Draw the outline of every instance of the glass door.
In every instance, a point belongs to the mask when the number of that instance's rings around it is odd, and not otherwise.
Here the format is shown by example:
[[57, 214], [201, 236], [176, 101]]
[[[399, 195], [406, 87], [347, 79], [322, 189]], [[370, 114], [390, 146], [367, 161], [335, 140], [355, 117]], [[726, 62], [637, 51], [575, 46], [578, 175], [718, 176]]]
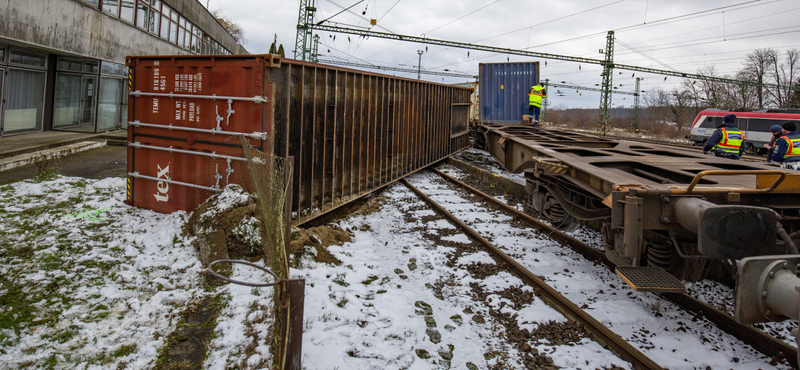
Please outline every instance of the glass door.
[[94, 109], [97, 93], [97, 77], [72, 74], [59, 73], [57, 76], [56, 87], [54, 121], [53, 125], [54, 129], [87, 132], [94, 132]]
[[89, 131], [94, 132], [93, 122], [94, 104], [97, 88], [97, 78], [95, 77], [82, 76], [81, 111], [80, 123], [81, 131]]

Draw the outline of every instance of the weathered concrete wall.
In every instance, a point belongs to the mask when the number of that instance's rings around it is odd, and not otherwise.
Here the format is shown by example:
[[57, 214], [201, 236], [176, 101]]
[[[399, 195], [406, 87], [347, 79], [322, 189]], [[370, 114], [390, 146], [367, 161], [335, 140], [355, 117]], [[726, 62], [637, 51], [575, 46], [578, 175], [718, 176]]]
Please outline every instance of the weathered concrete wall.
[[[123, 21], [104, 14], [98, 10], [73, 0], [0, 0], [0, 39], [6, 39], [33, 45], [52, 51], [57, 51], [122, 63], [127, 55], [165, 55], [188, 54], [189, 52]], [[197, 0], [189, 0], [185, 2], [197, 3]]]
[[211, 37], [232, 53], [236, 53], [236, 43], [232, 36], [227, 31], [209, 12], [198, 0], [161, 0], [165, 3], [206, 32]]

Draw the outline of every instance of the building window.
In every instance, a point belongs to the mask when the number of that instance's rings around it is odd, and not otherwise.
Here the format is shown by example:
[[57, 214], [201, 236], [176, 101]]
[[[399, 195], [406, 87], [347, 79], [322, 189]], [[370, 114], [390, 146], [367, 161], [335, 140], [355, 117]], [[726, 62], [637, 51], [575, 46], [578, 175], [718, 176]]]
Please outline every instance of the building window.
[[81, 72], [83, 69], [83, 61], [79, 60], [64, 58], [59, 58], [57, 65], [57, 69], [64, 71]]
[[[193, 53], [200, 54], [230, 54], [230, 52], [210, 37], [167, 5], [158, 0], [138, 0], [136, 7], [137, 11], [136, 22], [137, 26], [153, 34]], [[102, 0], [115, 5], [118, 0]], [[126, 2], [122, 1], [122, 10]], [[113, 11], [113, 7], [109, 12]]]
[[127, 67], [121, 64], [103, 61], [101, 65], [101, 82], [98, 106], [98, 119], [97, 121], [98, 131], [107, 131], [127, 126], [127, 104], [128, 102], [125, 85], [127, 73]]
[[99, 0], [80, 0], [80, 1], [89, 5], [95, 8], [98, 8], [99, 4]]
[[4, 134], [10, 134], [37, 131], [41, 130], [42, 125], [45, 82], [46, 72], [20, 69], [14, 68], [10, 68], [6, 82], [6, 104], [4, 113], [3, 126]]
[[104, 61], [101, 65], [102, 67], [100, 72], [104, 75], [110, 75], [117, 76], [126, 77], [127, 73], [127, 68], [125, 65], [109, 62]]
[[30, 67], [45, 68], [46, 66], [46, 54], [42, 54], [38, 53], [12, 49], [10, 53], [10, 63], [15, 64], [22, 65]]
[[120, 16], [121, 19], [130, 23], [134, 23], [134, 11], [135, 7], [134, 4], [134, 0], [123, 0], [119, 2], [121, 3]]
[[149, 6], [141, 2], [139, 2], [137, 6], [137, 26], [143, 29], [147, 30], [149, 28], [147, 27], [149, 16], [150, 10]]
[[103, 0], [102, 8], [103, 12], [109, 13], [111, 15], [118, 18], [119, 16], [119, 11], [120, 9], [119, 4], [119, 0]]

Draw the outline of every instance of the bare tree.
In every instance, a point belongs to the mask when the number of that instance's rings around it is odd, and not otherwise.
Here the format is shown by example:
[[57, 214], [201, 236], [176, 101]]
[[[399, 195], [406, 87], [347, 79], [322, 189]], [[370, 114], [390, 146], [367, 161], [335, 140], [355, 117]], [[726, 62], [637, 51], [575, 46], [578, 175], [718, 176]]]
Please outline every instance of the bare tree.
[[800, 75], [800, 51], [797, 49], [788, 49], [785, 54], [785, 59], [781, 61], [777, 52], [769, 55], [771, 59], [770, 66], [771, 68], [768, 74], [772, 82], [782, 87], [767, 90], [776, 103], [778, 107], [788, 107], [791, 103], [791, 93], [796, 85], [796, 80], [799, 73]]
[[[743, 71], [748, 80], [755, 82], [759, 84], [765, 83], [765, 78], [772, 69], [772, 64], [777, 58], [777, 51], [770, 48], [765, 48], [763, 49], [757, 49], [752, 52], [747, 54]], [[763, 109], [767, 104], [764, 99], [765, 89], [761, 88], [757, 88], [756, 92], [758, 99], [758, 109]]]
[[[683, 80], [683, 87], [688, 96], [695, 102], [695, 106], [699, 106], [719, 108], [725, 109], [729, 102], [729, 97], [726, 88], [726, 84], [714, 81], [706, 80]], [[712, 65], [698, 68], [697, 74], [710, 77], [723, 77], [717, 71], [715, 66]]]
[[245, 40], [244, 35], [244, 31], [241, 25], [235, 20], [223, 14], [221, 10], [215, 10], [210, 13], [217, 19], [217, 20], [228, 32], [233, 37], [236, 43], [242, 44]]

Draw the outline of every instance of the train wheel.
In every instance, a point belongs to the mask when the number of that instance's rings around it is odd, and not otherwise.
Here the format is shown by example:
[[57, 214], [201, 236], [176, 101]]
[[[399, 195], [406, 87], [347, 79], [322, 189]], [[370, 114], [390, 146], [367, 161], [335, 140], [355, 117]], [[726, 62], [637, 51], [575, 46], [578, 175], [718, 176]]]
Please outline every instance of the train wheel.
[[580, 226], [580, 222], [571, 215], [564, 208], [555, 198], [545, 190], [540, 190], [538, 187], [531, 195], [529, 201], [529, 209], [528, 213], [543, 217], [549, 220], [556, 229], [568, 232], [577, 230]]

